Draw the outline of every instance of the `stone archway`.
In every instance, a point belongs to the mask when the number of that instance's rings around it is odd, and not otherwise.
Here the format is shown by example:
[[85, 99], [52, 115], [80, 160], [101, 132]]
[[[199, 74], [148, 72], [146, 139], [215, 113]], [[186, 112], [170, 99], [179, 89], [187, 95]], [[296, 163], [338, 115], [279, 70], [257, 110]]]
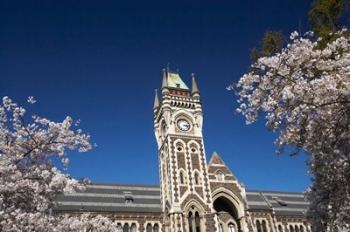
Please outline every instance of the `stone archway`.
[[218, 217], [219, 225], [222, 228], [222, 232], [237, 232], [241, 231], [240, 221], [237, 208], [235, 206], [230, 200], [223, 196], [219, 196], [219, 197], [215, 199], [213, 204], [214, 208], [217, 213]]

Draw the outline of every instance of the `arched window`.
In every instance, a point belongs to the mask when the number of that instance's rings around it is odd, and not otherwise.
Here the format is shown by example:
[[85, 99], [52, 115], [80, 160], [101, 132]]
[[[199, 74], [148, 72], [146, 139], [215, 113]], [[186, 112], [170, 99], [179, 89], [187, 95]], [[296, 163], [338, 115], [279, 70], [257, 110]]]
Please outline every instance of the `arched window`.
[[263, 232], [267, 232], [267, 227], [266, 222], [264, 219], [262, 222], [262, 226]]
[[261, 224], [259, 220], [256, 220], [256, 224], [257, 230], [258, 232], [262, 232], [262, 229]]
[[304, 232], [304, 226], [302, 225], [300, 225], [300, 232]]
[[196, 171], [194, 177], [195, 181], [195, 185], [199, 185], [199, 175]]
[[289, 232], [294, 232], [294, 228], [291, 224], [289, 227]]
[[184, 184], [184, 175], [182, 171], [180, 171], [180, 184]]
[[129, 224], [127, 223], [125, 224], [124, 224], [123, 228], [123, 232], [130, 232], [129, 228]]
[[278, 225], [278, 232], [283, 232], [283, 228], [282, 225]]
[[121, 223], [117, 223], [117, 232], [123, 232], [123, 228]]
[[235, 225], [231, 223], [229, 223], [228, 226], [228, 232], [236, 232], [235, 227]]
[[152, 232], [152, 226], [149, 222], [146, 227], [146, 232]]
[[216, 179], [219, 181], [224, 181], [224, 177], [225, 177], [223, 173], [220, 171], [219, 170], [216, 174]]
[[223, 232], [223, 226], [221, 222], [219, 225], [219, 232]]
[[192, 212], [189, 212], [188, 217], [189, 232], [194, 232], [193, 229], [193, 217]]
[[137, 227], [135, 223], [132, 223], [131, 228], [130, 226], [130, 231], [133, 232], [137, 232]]
[[158, 223], [155, 223], [153, 227], [153, 232], [159, 232], [159, 227]]
[[296, 224], [295, 226], [295, 232], [300, 232], [299, 229], [299, 228]]
[[201, 232], [201, 220], [199, 212], [195, 206], [192, 206], [188, 213], [188, 227], [189, 227], [188, 231], [191, 232]]
[[194, 231], [199, 232], [200, 232], [200, 217], [198, 212], [196, 212], [195, 215], [195, 226], [196, 230]]

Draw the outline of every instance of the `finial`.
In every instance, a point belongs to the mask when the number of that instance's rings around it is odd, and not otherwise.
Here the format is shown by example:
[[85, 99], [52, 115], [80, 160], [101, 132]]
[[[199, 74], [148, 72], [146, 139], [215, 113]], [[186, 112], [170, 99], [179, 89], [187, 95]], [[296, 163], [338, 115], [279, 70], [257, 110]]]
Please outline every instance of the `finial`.
[[168, 61], [167, 66], [167, 72], [170, 72], [170, 63]]
[[154, 105], [153, 109], [155, 109], [159, 107], [159, 103], [158, 92], [156, 88], [155, 90], [155, 94]]
[[199, 90], [195, 79], [195, 74], [193, 73], [191, 74], [192, 78], [192, 94], [199, 94]]
[[162, 85], [162, 89], [168, 87], [167, 78], [167, 71], [164, 67], [163, 69], [163, 74]]

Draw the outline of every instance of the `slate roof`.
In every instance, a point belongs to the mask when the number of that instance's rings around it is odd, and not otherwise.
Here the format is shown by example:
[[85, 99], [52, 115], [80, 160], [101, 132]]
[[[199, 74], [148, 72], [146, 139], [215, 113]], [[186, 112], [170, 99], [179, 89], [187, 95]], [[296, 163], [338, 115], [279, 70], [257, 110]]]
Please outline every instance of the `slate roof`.
[[98, 212], [129, 212], [152, 213], [161, 213], [160, 198], [160, 190], [159, 186], [149, 185], [103, 184], [97, 184], [89, 184], [84, 192], [80, 192], [58, 196], [57, 200], [58, 204], [56, 211], [65, 211]]
[[[94, 184], [87, 185], [86, 191], [58, 196], [57, 200], [58, 204], [56, 211], [70, 211], [93, 212], [118, 212], [122, 213], [127, 212], [150, 213], [161, 213], [160, 196], [160, 189], [158, 185], [137, 185], [115, 184]], [[303, 216], [309, 204], [305, 201], [303, 193], [287, 192], [267, 191], [247, 190], [248, 208], [252, 210], [265, 210], [274, 211], [276, 215], [297, 216]]]
[[266, 191], [250, 190], [246, 191], [248, 206], [248, 208], [254, 210], [273, 210], [276, 215], [284, 216], [282, 215], [295, 216], [304, 216], [306, 211], [309, 204], [305, 199], [304, 193], [290, 192]]

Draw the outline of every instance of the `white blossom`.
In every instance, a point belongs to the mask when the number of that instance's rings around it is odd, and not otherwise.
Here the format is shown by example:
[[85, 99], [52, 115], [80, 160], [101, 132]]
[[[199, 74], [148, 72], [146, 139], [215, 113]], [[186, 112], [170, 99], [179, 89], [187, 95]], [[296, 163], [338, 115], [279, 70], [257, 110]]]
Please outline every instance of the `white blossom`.
[[29, 96], [27, 100], [28, 103], [32, 104], [36, 103], [36, 99], [32, 96]]
[[[52, 165], [51, 158], [59, 157], [64, 165], [68, 165], [67, 150], [88, 151], [91, 147], [89, 140], [89, 136], [78, 129], [74, 129], [74, 123], [71, 117], [67, 117], [61, 122], [54, 122], [38, 116], [32, 116], [33, 122], [25, 124], [25, 109], [19, 106], [8, 97], [3, 97], [0, 107], [0, 231], [20, 232], [25, 231], [87, 231], [114, 231], [113, 222], [108, 217], [84, 214], [72, 216], [60, 215], [52, 212], [56, 205], [56, 199], [58, 194], [73, 192], [77, 190], [82, 191], [85, 185], [73, 179], [68, 175], [63, 173]], [[29, 97], [27, 102], [34, 103], [34, 98]]]
[[311, 204], [308, 211], [308, 216], [316, 231], [323, 231], [327, 228], [331, 231], [350, 231], [350, 111], [350, 40], [348, 36], [339, 34], [339, 38], [328, 44], [322, 51], [318, 47], [319, 40], [314, 41], [310, 38], [299, 37], [298, 33], [294, 32], [290, 36], [292, 40], [281, 52], [269, 57], [262, 57], [252, 66], [252, 70], [242, 76], [236, 86], [237, 93], [240, 105], [236, 111], [242, 114], [248, 124], [256, 121], [260, 112], [264, 112], [267, 126], [278, 134], [276, 142], [279, 152], [283, 152], [285, 147], [294, 148], [291, 154], [296, 154], [303, 149], [308, 155], [309, 170], [314, 181], [307, 194]]

